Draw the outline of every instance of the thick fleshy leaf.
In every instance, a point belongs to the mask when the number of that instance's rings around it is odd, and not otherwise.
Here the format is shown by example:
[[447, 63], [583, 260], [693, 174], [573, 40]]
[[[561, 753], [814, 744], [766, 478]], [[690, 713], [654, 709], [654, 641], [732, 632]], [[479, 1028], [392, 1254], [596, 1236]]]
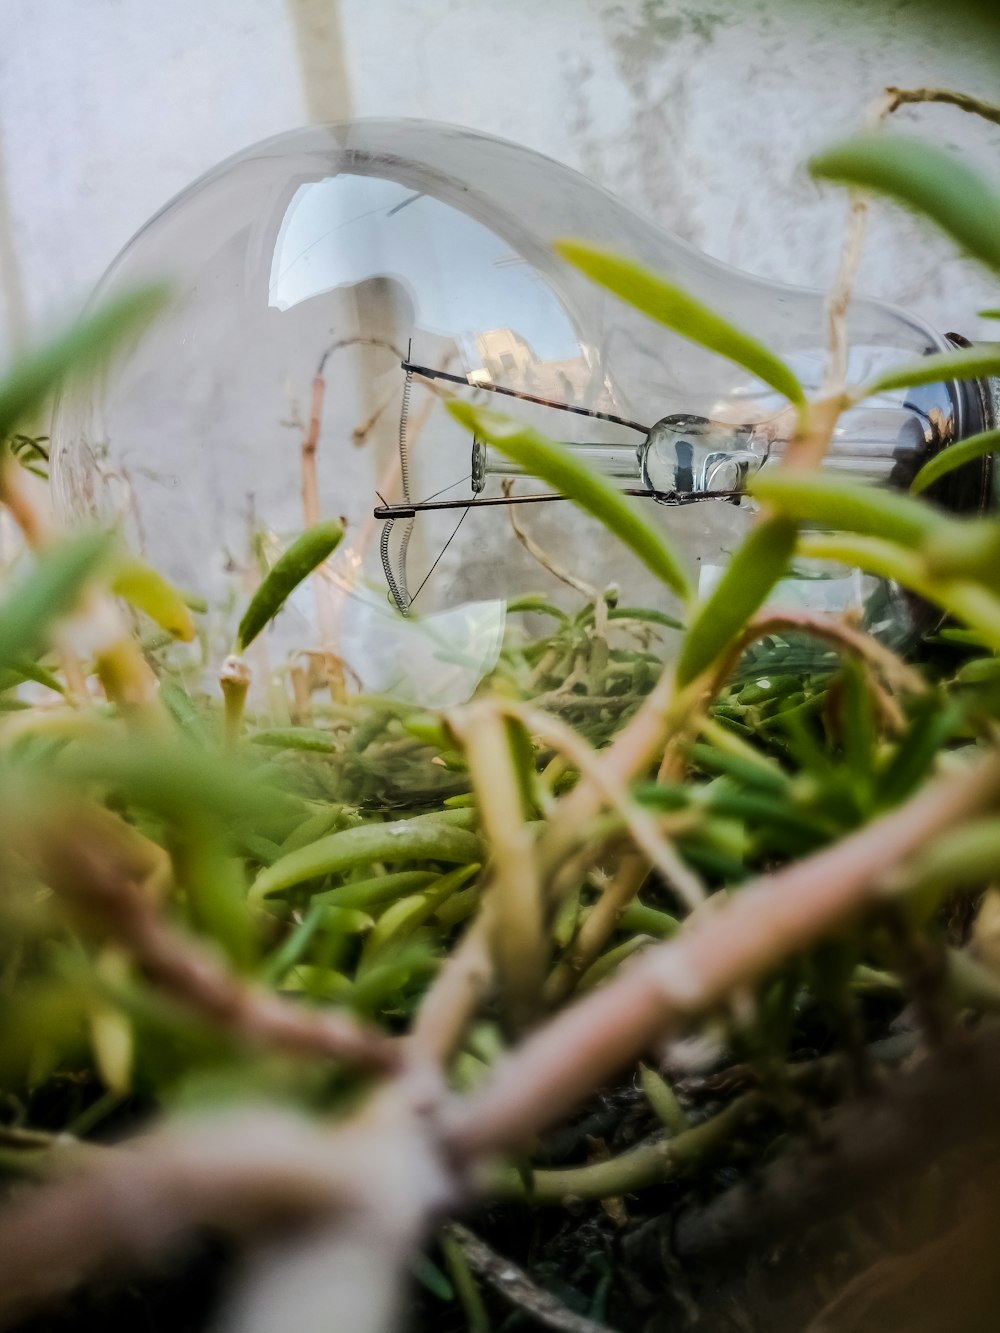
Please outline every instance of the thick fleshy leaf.
[[46, 643], [53, 625], [73, 608], [86, 584], [108, 557], [111, 549], [111, 539], [102, 535], [89, 534], [50, 549], [39, 557], [37, 564], [0, 605], [0, 667], [16, 668], [34, 656]]
[[465, 427], [512, 459], [528, 474], [545, 481], [600, 521], [637, 555], [639, 559], [679, 597], [685, 600], [690, 594], [688, 581], [678, 558], [661, 533], [643, 517], [622, 493], [560, 445], [510, 417], [457, 400], [448, 404], [449, 411]]
[[862, 385], [848, 390], [848, 397], [852, 403], [885, 392], [904, 388], [955, 380], [973, 379], [1000, 375], [1000, 347], [994, 344], [985, 344], [979, 346], [932, 354], [889, 370]]
[[15, 361], [0, 384], [0, 440], [10, 434], [15, 426], [36, 411], [69, 371], [88, 371], [101, 363], [114, 349], [128, 338], [138, 335], [165, 304], [168, 290], [161, 285], [143, 287], [116, 300], [85, 316], [64, 334], [38, 350]]
[[883, 578], [894, 580], [918, 594], [978, 633], [986, 645], [1000, 652], [1000, 598], [979, 583], [967, 579], [934, 577], [921, 554], [880, 538], [837, 533], [800, 537], [799, 551], [807, 558], [852, 565]]
[[239, 649], [244, 650], [279, 612], [292, 591], [335, 550], [343, 536], [343, 527], [335, 520], [326, 520], [306, 530], [286, 549], [271, 568], [259, 586], [239, 625], [237, 640]]
[[683, 686], [708, 668], [762, 604], [784, 572], [795, 545], [797, 530], [795, 523], [784, 517], [777, 517], [764, 522], [754, 529], [733, 556], [715, 588], [697, 612], [682, 646], [677, 668], [678, 683]]
[[914, 494], [918, 494], [944, 476], [971, 461], [1000, 450], [1000, 430], [992, 430], [978, 433], [949, 446], [927, 462], [917, 473], [909, 489]]
[[419, 816], [406, 820], [372, 823], [339, 831], [286, 855], [259, 875], [251, 890], [251, 899], [258, 902], [269, 895], [327, 874], [370, 866], [377, 862], [404, 864], [419, 861], [454, 863], [482, 861], [480, 839], [464, 825], [472, 823], [473, 811], [456, 811]]
[[272, 822], [286, 820], [301, 809], [299, 801], [243, 762], [238, 764], [221, 755], [195, 746], [184, 740], [163, 740], [147, 735], [96, 741], [66, 749], [50, 765], [51, 776], [76, 791], [92, 785], [112, 794], [120, 801], [150, 810], [170, 820], [185, 821], [193, 816], [216, 817], [236, 824], [252, 820], [256, 831], [269, 832]]
[[885, 194], [934, 221], [968, 253], [1000, 272], [1000, 195], [979, 174], [940, 147], [911, 137], [873, 133], [854, 137], [815, 156], [808, 165], [812, 176]]
[[110, 584], [112, 591], [133, 607], [148, 616], [175, 638], [187, 642], [195, 638], [195, 627], [183, 596], [154, 569], [135, 556], [123, 555], [115, 563], [111, 573]]
[[798, 521], [810, 521], [831, 529], [860, 533], [898, 542], [907, 547], [917, 546], [930, 536], [950, 528], [953, 522], [925, 503], [898, 492], [842, 478], [830, 472], [784, 468], [764, 468], [749, 480], [748, 488], [753, 496]]
[[251, 734], [248, 739], [256, 745], [282, 749], [290, 749], [332, 754], [338, 751], [337, 739], [332, 732], [309, 727], [289, 727], [283, 728], [263, 729]]
[[804, 390], [790, 367], [754, 337], [731, 323], [678, 286], [613, 252], [578, 241], [568, 239], [556, 242], [556, 252], [587, 276], [648, 316], [692, 341], [742, 366], [799, 407], [805, 402]]

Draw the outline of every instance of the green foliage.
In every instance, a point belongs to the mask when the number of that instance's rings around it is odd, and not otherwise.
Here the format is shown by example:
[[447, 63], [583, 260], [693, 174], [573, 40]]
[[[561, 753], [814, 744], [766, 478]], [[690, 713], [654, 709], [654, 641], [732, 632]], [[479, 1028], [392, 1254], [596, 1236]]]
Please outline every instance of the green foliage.
[[125, 295], [81, 319], [77, 325], [36, 353], [27, 355], [13, 364], [0, 387], [0, 440], [9, 437], [17, 426], [38, 410], [69, 372], [85, 373], [93, 370], [115, 350], [139, 335], [166, 303], [166, 288], [151, 286]]
[[15, 460], [28, 471], [43, 480], [48, 480], [49, 452], [49, 436], [32, 436], [16, 433], [7, 442], [10, 453]]
[[814, 177], [872, 190], [888, 195], [934, 221], [966, 251], [1000, 273], [1000, 196], [976, 173], [947, 152], [922, 140], [902, 136], [873, 133], [852, 138], [813, 157], [808, 165]]
[[731, 324], [676, 285], [611, 252], [576, 241], [566, 240], [557, 243], [556, 252], [586, 275], [653, 319], [717, 354], [744, 367], [797, 406], [803, 406], [805, 399], [801, 384], [788, 366], [756, 339]]
[[685, 686], [719, 657], [766, 598], [785, 571], [796, 542], [797, 526], [783, 518], [773, 518], [757, 526], [732, 557], [715, 588], [695, 616], [681, 648], [677, 669], [678, 682]]
[[180, 594], [164, 577], [143, 561], [134, 556], [121, 554], [116, 560], [110, 583], [111, 590], [135, 608], [151, 618], [172, 636], [183, 641], [191, 641], [195, 636], [195, 627], [188, 608]]
[[[324, 1134], [366, 1094], [366, 1076], [339, 1060], [270, 1047], [243, 1012], [255, 995], [294, 1032], [334, 1029], [345, 1011], [402, 1035], [481, 907], [473, 972], [482, 1012], [459, 1033], [443, 1120], [468, 1086], [487, 1091], [509, 1036], [578, 994], [610, 983], [633, 955], [666, 939], [683, 964], [691, 879], [700, 923], [743, 899], [746, 882], [838, 844], [904, 804], [949, 770], [970, 769], [995, 750], [1000, 713], [1000, 521], [950, 517], [916, 495], [951, 469], [996, 447], [996, 431], [951, 446], [921, 471], [909, 496], [843, 481], [836, 474], [767, 467], [750, 484], [763, 513], [710, 594], [697, 606], [678, 557], [640, 510], [557, 445], [507, 418], [454, 402], [460, 422], [593, 515], [683, 602], [689, 628], [659, 607], [619, 606], [612, 593], [570, 610], [529, 595], [509, 609], [540, 618], [542, 634], [510, 629], [494, 673], [470, 708], [445, 717], [376, 697], [333, 700], [318, 687], [276, 709], [253, 702], [245, 736], [227, 733], [218, 701], [179, 675], [167, 676], [145, 705], [99, 691], [90, 661], [78, 664], [93, 698], [52, 664], [71, 615], [121, 596], [176, 637], [191, 640], [196, 628], [184, 599], [155, 572], [90, 535], [21, 559], [0, 604], [0, 1088], [11, 1116], [84, 1136], [120, 1111], [116, 1132], [168, 1107], [276, 1100], [322, 1116]], [[1000, 874], [1000, 828], [990, 806], [884, 873], [874, 911], [857, 910], [819, 941], [792, 936], [775, 966], [748, 974], [699, 1031], [732, 1067], [691, 1082], [681, 1102], [665, 1078], [640, 1065], [637, 1090], [606, 1087], [592, 1134], [589, 1110], [562, 1130], [571, 1146], [553, 1168], [548, 1140], [498, 1185], [516, 1208], [603, 1199], [617, 1219], [622, 1196], [669, 1182], [676, 1195], [721, 1155], [776, 1153], [791, 1128], [852, 1093], [851, 1079], [874, 1060], [858, 1034], [884, 1032], [893, 1017], [955, 1002], [978, 1014], [1000, 1009], [1000, 987], [986, 953], [971, 958], [952, 928], [956, 894], [971, 901]], [[821, 644], [806, 643], [793, 616], [734, 658], [736, 642], [781, 581], [796, 548], [804, 556], [849, 564], [894, 580], [961, 622], [923, 646], [913, 667], [853, 626], [826, 622]], [[600, 250], [565, 242], [563, 257], [653, 318], [738, 363], [804, 409], [802, 388], [782, 360], [668, 283]], [[16, 459], [44, 473], [44, 442], [10, 436], [69, 368], [86, 369], [139, 329], [158, 298], [151, 293], [104, 312], [16, 370], [0, 391], [0, 426]], [[932, 155], [868, 141], [820, 159], [818, 173], [877, 177], [991, 264], [983, 190], [969, 194], [972, 222], [931, 196]], [[247, 647], [341, 540], [339, 524], [323, 523], [293, 542], [266, 576], [239, 626], [238, 647]], [[997, 353], [973, 348], [894, 369], [849, 396], [1000, 371]], [[434, 1300], [460, 1300], [470, 1328], [489, 1324], [460, 1246], [449, 1233], [442, 1245], [449, 1277], [428, 1261], [415, 1270]], [[191, 997], [216, 966], [234, 987], [208, 1003]], [[522, 721], [537, 710], [572, 727], [578, 747], [557, 748], [563, 732]], [[190, 993], [176, 979], [184, 969], [149, 923], [180, 940]], [[663, 855], [642, 875], [642, 828]], [[1, 1165], [34, 1171], [23, 1149], [3, 1150]], [[580, 1095], [595, 1089], [585, 1059], [571, 1074]], [[764, 1089], [729, 1101], [729, 1079]], [[838, 890], [830, 875], [799, 907]], [[822, 1098], [812, 1103], [809, 1078], [822, 1074]]]
[[108, 563], [112, 542], [100, 535], [87, 535], [61, 544], [44, 554], [0, 605], [0, 667], [17, 669], [20, 662], [41, 652], [47, 645], [52, 628], [77, 604], [84, 589], [101, 565]]
[[850, 393], [851, 400], [856, 400], [899, 389], [946, 381], [950, 379], [959, 380], [998, 376], [1000, 372], [1000, 350], [996, 345], [986, 344], [953, 351], [931, 354], [882, 373]]
[[331, 754], [337, 752], [338, 746], [336, 739], [330, 732], [315, 728], [295, 727], [262, 729], [255, 732], [249, 737], [254, 744], [269, 747]]
[[831, 472], [784, 469], [761, 469], [747, 484], [752, 495], [797, 521], [808, 520], [823, 527], [879, 537], [907, 548], [919, 547], [933, 532], [950, 531], [959, 525], [925, 504], [897, 492], [842, 478]]
[[996, 452], [1000, 447], [1000, 430], [995, 429], [978, 433], [952, 444], [940, 452], [923, 465], [915, 477], [910, 488], [912, 494], [919, 494], [946, 475], [972, 461]]
[[343, 527], [335, 520], [327, 520], [313, 526], [297, 538], [274, 563], [256, 591], [239, 625], [236, 643], [241, 651], [248, 647], [262, 630], [278, 613], [291, 593], [306, 577], [329, 557], [339, 544], [343, 536]]
[[251, 822], [260, 832], [282, 827], [302, 813], [301, 801], [276, 784], [271, 774], [235, 763], [215, 749], [208, 750], [169, 736], [121, 735], [107, 727], [97, 727], [86, 742], [62, 748], [57, 755], [44, 755], [30, 762], [30, 768], [74, 791], [89, 789], [107, 796], [113, 804], [135, 806], [173, 822], [203, 815], [229, 827]]
[[256, 901], [308, 881], [341, 871], [363, 869], [377, 862], [400, 864], [417, 861], [452, 863], [480, 859], [481, 849], [478, 837], [468, 829], [474, 820], [472, 811], [459, 810], [416, 816], [410, 819], [366, 824], [337, 832], [292, 852], [262, 872], [253, 885], [252, 898]]

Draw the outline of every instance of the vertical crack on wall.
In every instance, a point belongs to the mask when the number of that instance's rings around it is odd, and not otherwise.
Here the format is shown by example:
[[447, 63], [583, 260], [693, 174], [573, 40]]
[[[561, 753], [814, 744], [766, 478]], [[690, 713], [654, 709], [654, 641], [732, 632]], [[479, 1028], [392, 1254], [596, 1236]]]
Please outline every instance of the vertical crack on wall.
[[292, 21], [307, 116], [310, 124], [344, 120], [351, 115], [351, 95], [345, 55], [339, 0], [287, 0], [289, 13]]
[[0, 292], [2, 298], [6, 340], [9, 349], [17, 350], [26, 342], [28, 331], [28, 312], [20, 260], [17, 251], [7, 181], [2, 127], [0, 127]]

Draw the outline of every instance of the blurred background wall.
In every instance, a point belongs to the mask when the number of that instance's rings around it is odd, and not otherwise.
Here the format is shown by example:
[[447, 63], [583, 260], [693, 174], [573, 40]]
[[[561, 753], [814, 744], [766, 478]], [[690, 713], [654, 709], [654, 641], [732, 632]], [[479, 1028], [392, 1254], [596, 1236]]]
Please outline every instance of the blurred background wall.
[[[720, 259], [759, 274], [814, 286], [827, 284], [835, 264], [844, 213], [843, 197], [814, 187], [802, 167], [811, 150], [858, 126], [864, 107], [885, 83], [951, 85], [987, 97], [1000, 97], [997, 27], [973, 21], [951, 0], [642, 0], [259, 0], [0, 0], [0, 349], [77, 306], [121, 245], [163, 202], [216, 161], [258, 139], [308, 121], [357, 116], [406, 115], [458, 122], [522, 142], [578, 167], [666, 226]], [[939, 327], [976, 335], [985, 284], [948, 246], [900, 212], [879, 210], [860, 285], [924, 314]], [[901, 128], [918, 125], [996, 171], [997, 132], [953, 109], [901, 113]]]

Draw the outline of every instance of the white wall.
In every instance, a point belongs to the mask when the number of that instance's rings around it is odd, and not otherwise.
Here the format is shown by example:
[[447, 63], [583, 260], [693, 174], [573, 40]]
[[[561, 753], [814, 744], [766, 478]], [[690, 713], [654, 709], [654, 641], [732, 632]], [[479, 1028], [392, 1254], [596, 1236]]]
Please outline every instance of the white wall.
[[[962, 27], [947, 2], [935, 14], [910, 0], [618, 0], [166, 0], [0, 0], [0, 348], [77, 304], [130, 234], [173, 193], [224, 156], [259, 138], [310, 120], [352, 115], [411, 115], [460, 122], [527, 143], [584, 170], [653, 217], [716, 256], [757, 273], [815, 285], [830, 279], [841, 232], [843, 200], [812, 185], [801, 167], [810, 151], [857, 125], [865, 103], [887, 82], [951, 84], [985, 96], [1000, 95], [1000, 68], [989, 42]], [[985, 333], [975, 316], [988, 284], [929, 231], [896, 210], [877, 217], [861, 285], [921, 312], [941, 328]], [[920, 125], [999, 173], [999, 133], [952, 109], [902, 113], [905, 127]]]

